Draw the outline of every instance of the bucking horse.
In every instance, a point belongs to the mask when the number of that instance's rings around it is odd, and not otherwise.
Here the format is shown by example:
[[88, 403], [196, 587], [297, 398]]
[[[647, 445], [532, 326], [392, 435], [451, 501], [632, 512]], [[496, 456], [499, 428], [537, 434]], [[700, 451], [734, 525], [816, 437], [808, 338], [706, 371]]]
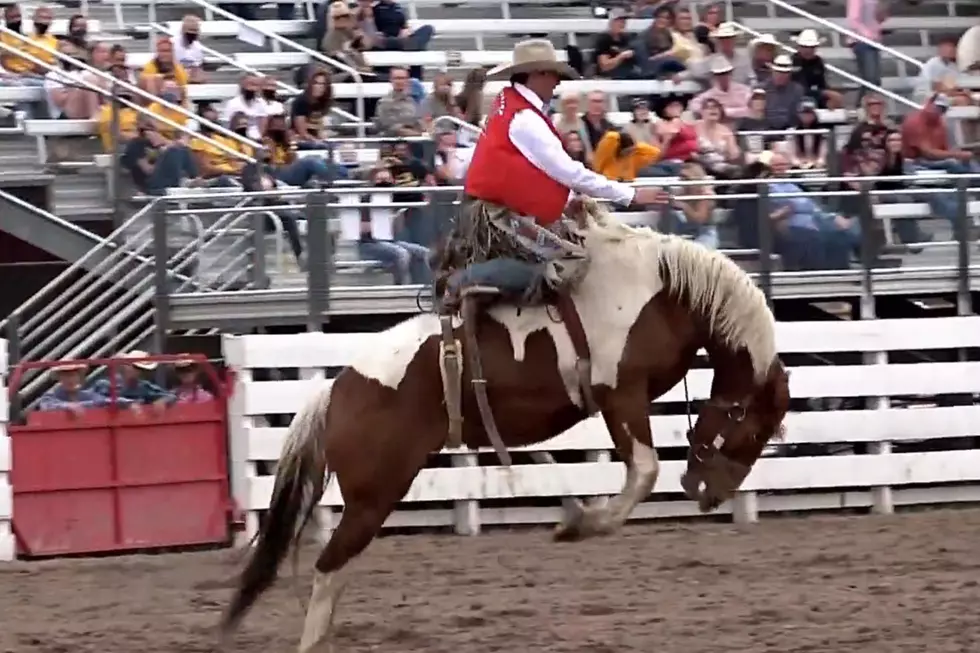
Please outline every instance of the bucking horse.
[[[454, 383], [445, 363], [448, 348], [474, 348], [458, 318], [444, 334], [445, 320], [431, 313], [415, 316], [376, 336], [376, 346], [315, 394], [292, 421], [277, 469], [270, 507], [221, 626], [226, 638], [276, 577], [279, 570], [334, 476], [345, 502], [341, 519], [316, 560], [313, 587], [299, 650], [305, 653], [328, 641], [347, 563], [367, 547], [428, 460], [428, 456], [446, 446], [455, 425], [461, 444], [474, 449], [493, 445], [488, 429], [504, 448], [545, 442], [599, 411], [627, 471], [622, 492], [608, 501], [587, 504], [569, 498], [555, 537], [572, 539], [612, 533], [622, 526], [636, 505], [651, 494], [660, 471], [649, 420], [649, 403], [683, 380], [703, 347], [714, 371], [710, 397], [701, 405], [694, 428], [688, 434], [690, 446], [682, 486], [706, 513], [734, 495], [770, 440], [779, 434], [790, 400], [787, 373], [777, 356], [774, 318], [763, 295], [746, 273], [726, 256], [681, 238], [623, 225], [593, 204], [579, 233], [590, 267], [568, 296], [580, 320], [576, 329], [567, 328], [548, 304], [518, 307], [501, 302], [478, 314], [463, 314], [477, 330], [482, 369], [464, 364], [455, 369], [462, 383]], [[573, 331], [585, 337], [590, 359], [587, 389], [582, 385]], [[489, 430], [478, 397], [488, 398], [495, 418]], [[461, 392], [457, 418], [451, 419], [450, 386]], [[537, 462], [549, 462], [549, 454], [536, 454]]]

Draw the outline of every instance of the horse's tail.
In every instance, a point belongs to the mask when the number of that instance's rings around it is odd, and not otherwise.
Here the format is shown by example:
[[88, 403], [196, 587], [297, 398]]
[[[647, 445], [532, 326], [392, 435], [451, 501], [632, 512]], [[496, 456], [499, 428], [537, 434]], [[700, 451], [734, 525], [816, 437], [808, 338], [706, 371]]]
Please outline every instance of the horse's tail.
[[278, 571], [290, 549], [299, 539], [303, 529], [312, 517], [327, 484], [326, 469], [327, 464], [324, 444], [331, 390], [328, 384], [317, 393], [292, 420], [277, 467], [271, 503], [246, 566], [241, 574], [235, 595], [221, 622], [221, 631], [225, 636], [235, 629], [247, 612], [276, 579]]

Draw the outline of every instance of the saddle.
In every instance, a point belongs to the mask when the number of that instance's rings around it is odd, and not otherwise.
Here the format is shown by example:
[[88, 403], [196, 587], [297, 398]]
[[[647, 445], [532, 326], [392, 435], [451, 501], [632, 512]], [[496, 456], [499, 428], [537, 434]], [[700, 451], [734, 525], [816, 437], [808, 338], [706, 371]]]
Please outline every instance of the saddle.
[[[539, 226], [532, 220], [512, 216], [508, 210], [476, 200], [465, 204], [455, 229], [439, 251], [433, 266], [436, 272], [435, 295], [441, 323], [440, 367], [449, 422], [448, 447], [462, 447], [462, 344], [454, 335], [454, 317], [461, 317], [474, 394], [485, 430], [503, 465], [510, 466], [511, 459], [497, 428], [489, 402], [479, 349], [479, 325], [481, 313], [500, 303], [521, 307], [552, 306], [567, 330], [576, 354], [576, 370], [585, 406], [590, 416], [599, 410], [592, 394], [590, 353], [585, 332], [571, 295], [587, 273], [588, 259], [579, 233], [566, 225], [557, 233]], [[468, 283], [461, 275], [478, 264], [491, 262], [504, 272], [511, 265], [513, 283]]]

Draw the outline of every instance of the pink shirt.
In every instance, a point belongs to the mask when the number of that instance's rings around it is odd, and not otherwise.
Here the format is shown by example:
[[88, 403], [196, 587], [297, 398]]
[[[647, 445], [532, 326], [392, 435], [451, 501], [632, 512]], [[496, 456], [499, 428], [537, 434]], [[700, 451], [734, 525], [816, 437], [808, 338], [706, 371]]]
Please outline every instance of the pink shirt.
[[880, 41], [882, 24], [879, 13], [879, 5], [878, 0], [847, 0], [846, 17], [848, 26], [850, 30], [872, 41]]
[[694, 97], [689, 105], [689, 109], [694, 112], [700, 114], [704, 102], [709, 99], [713, 99], [719, 102], [724, 110], [728, 121], [734, 120], [747, 116], [749, 109], [748, 105], [751, 97], [751, 90], [748, 86], [732, 81], [729, 85], [728, 91], [723, 91], [715, 86]]
[[214, 400], [214, 396], [206, 390], [198, 386], [191, 388], [181, 387], [175, 391], [177, 399], [177, 403], [205, 403]]

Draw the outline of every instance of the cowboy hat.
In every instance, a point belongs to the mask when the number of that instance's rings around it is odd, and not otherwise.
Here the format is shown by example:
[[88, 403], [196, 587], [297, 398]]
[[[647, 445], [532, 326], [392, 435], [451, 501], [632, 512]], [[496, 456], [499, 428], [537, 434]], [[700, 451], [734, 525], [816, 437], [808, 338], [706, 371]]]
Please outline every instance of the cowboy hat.
[[87, 364], [77, 361], [63, 361], [51, 368], [53, 373], [63, 373], [81, 371], [87, 369]]
[[782, 54], [776, 57], [770, 65], [770, 68], [775, 72], [792, 72], [794, 66], [793, 65], [792, 60], [788, 55]]
[[767, 45], [775, 47], [779, 46], [778, 40], [770, 33], [763, 33], [750, 41], [750, 47], [754, 48], [760, 45]]
[[724, 22], [719, 25], [717, 29], [710, 33], [710, 36], [714, 38], [734, 38], [738, 36], [738, 31], [732, 22]]
[[[144, 359], [150, 357], [150, 354], [141, 350], [133, 350], [119, 355], [119, 358], [126, 359]], [[157, 362], [142, 360], [143, 361], [133, 362], [132, 365], [137, 368], [143, 370], [154, 370], [157, 366]]]
[[346, 2], [339, 0], [329, 4], [329, 15], [331, 19], [351, 16], [352, 13]]
[[545, 39], [529, 39], [516, 44], [513, 51], [511, 63], [499, 65], [488, 71], [486, 78], [489, 81], [507, 80], [515, 74], [538, 72], [554, 72], [564, 79], [579, 79], [580, 75], [569, 65], [558, 60], [557, 53], [552, 43]]
[[792, 37], [792, 40], [798, 45], [802, 47], [819, 47], [822, 43], [822, 39], [814, 29], [804, 29], [796, 36]]
[[710, 72], [714, 75], [723, 75], [732, 72], [734, 68], [733, 64], [723, 55], [714, 55], [710, 62]]

